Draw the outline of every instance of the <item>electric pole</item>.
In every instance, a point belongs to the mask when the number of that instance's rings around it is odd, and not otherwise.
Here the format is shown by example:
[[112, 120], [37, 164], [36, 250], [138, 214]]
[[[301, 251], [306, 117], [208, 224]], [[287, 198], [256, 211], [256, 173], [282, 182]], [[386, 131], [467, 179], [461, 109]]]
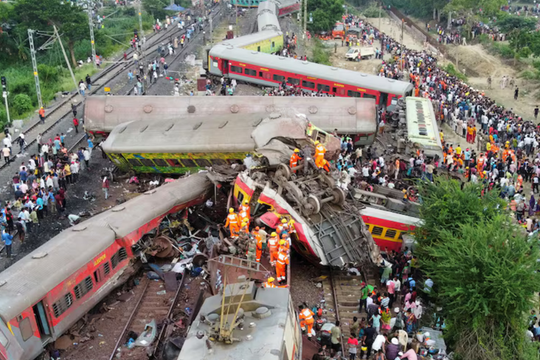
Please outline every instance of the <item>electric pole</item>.
[[144, 40], [144, 35], [142, 21], [142, 13], [141, 6], [142, 0], [139, 0], [138, 7], [139, 27], [140, 28], [139, 32], [139, 39], [141, 46], [141, 62], [144, 55], [143, 46], [145, 41]]
[[35, 81], [36, 91], [38, 102], [40, 108], [43, 107], [42, 97], [40, 88], [40, 84], [37, 65], [36, 54], [36, 53], [34, 45], [33, 36], [34, 30], [30, 29], [28, 29], [28, 33], [30, 49], [31, 58], [33, 67], [33, 72]]
[[92, 15], [92, 1], [90, 0], [87, 4], [88, 7], [87, 10], [89, 22], [89, 27], [91, 40], [92, 58], [92, 60], [95, 67], [96, 65], [96, 57], [97, 59], [95, 46], [94, 29]]
[[379, 31], [383, 31], [381, 29], [381, 19], [382, 1], [379, 5]]
[[6, 111], [8, 123], [8, 125], [11, 125], [10, 115], [9, 111], [8, 100], [8, 95], [6, 78], [3, 75], [1, 78], [1, 83], [3, 91], [3, 95], [5, 102]]
[[304, 7], [303, 12], [304, 10], [303, 27], [303, 38], [306, 38], [307, 36], [307, 0], [304, 0]]
[[53, 25], [54, 33], [56, 36], [59, 43], [65, 59], [73, 81], [76, 89], [76, 91], [80, 93], [79, 88], [77, 83], [69, 61], [63, 45], [62, 41], [55, 25]]

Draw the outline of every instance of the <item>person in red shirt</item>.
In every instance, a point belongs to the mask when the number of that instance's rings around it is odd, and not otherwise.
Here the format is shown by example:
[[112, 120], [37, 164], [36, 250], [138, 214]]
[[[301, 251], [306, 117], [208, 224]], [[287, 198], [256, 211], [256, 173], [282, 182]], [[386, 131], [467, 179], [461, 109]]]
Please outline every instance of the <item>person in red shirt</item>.
[[79, 123], [78, 119], [75, 117], [74, 116], [73, 121], [74, 127], [77, 134], [79, 133], [78, 129]]

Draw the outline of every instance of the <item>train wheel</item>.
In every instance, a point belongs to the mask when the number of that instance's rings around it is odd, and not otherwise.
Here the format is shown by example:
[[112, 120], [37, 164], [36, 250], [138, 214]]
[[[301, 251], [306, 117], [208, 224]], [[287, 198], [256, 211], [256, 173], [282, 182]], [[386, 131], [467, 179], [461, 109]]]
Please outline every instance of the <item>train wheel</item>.
[[334, 198], [335, 199], [331, 202], [337, 205], [343, 205], [345, 201], [346, 195], [343, 189], [339, 188], [340, 187], [336, 187], [332, 190], [332, 194]]
[[308, 196], [307, 203], [312, 209], [312, 214], [317, 214], [320, 212], [321, 208], [321, 204], [318, 198], [314, 195], [311, 194]]

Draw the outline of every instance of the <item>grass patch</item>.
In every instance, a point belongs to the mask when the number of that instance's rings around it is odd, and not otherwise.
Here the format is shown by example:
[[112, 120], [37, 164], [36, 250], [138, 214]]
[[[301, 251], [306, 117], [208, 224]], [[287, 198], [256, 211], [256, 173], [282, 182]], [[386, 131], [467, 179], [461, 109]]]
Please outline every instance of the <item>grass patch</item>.
[[317, 38], [313, 38], [314, 43], [313, 52], [312, 58], [311, 61], [317, 63], [331, 66], [332, 64], [330, 60], [330, 51], [324, 47], [323, 43], [318, 39]]
[[456, 69], [455, 68], [453, 64], [449, 63], [444, 67], [443, 68], [447, 73], [453, 76], [454, 76], [462, 81], [467, 82], [468, 80], [467, 76]]

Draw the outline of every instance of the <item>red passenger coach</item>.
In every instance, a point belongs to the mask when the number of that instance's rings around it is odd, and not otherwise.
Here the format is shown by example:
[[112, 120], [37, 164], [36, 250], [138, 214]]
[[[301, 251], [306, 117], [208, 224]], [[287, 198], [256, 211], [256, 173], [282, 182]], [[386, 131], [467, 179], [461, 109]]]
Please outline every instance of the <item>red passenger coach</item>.
[[296, 12], [300, 11], [300, 9], [301, 3], [297, 1], [293, 1], [291, 5], [290, 1], [283, 2], [283, 4], [279, 4], [282, 2], [278, 1], [279, 7], [279, 17], [283, 16]]
[[287, 85], [299, 87], [307, 92], [320, 92], [339, 97], [358, 97], [375, 99], [377, 104], [388, 106], [396, 104], [398, 98], [412, 95], [413, 85], [407, 82], [395, 80], [345, 69], [341, 69], [324, 65], [238, 48], [225, 43], [214, 45], [209, 52], [209, 63], [208, 68], [210, 73], [219, 77], [223, 76], [259, 85], [276, 87], [285, 82]]
[[144, 234], [158, 227], [165, 216], [206, 201], [213, 187], [204, 175], [193, 175], [148, 192], [62, 232], [0, 274], [0, 360], [30, 360], [39, 356], [44, 346], [58, 338], [120, 283], [130, 265], [130, 261], [137, 256], [132, 249]]

